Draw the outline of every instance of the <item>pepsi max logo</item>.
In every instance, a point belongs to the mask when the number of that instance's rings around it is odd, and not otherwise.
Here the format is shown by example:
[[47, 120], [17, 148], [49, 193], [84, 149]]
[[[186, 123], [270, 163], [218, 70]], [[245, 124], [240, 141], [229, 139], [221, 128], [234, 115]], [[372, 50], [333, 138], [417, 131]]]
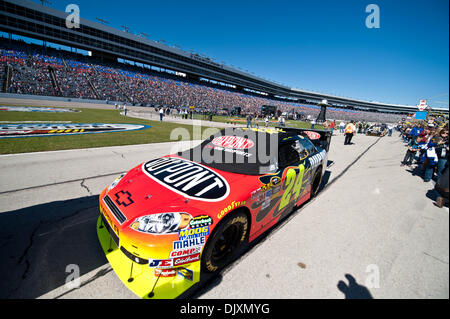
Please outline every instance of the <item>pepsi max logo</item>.
[[212, 142], [214, 145], [226, 148], [239, 149], [248, 149], [253, 147], [255, 143], [251, 140], [243, 137], [235, 136], [221, 136], [213, 139]]
[[319, 133], [311, 131], [305, 131], [305, 135], [306, 133], [307, 135], [309, 138], [309, 139], [313, 140], [320, 139], [321, 135]]
[[203, 201], [210, 201], [212, 202], [224, 200], [229, 194], [229, 186], [226, 180], [221, 176], [203, 165], [180, 158], [165, 157], [146, 162], [143, 166], [144, 173], [163, 186], [187, 198]]

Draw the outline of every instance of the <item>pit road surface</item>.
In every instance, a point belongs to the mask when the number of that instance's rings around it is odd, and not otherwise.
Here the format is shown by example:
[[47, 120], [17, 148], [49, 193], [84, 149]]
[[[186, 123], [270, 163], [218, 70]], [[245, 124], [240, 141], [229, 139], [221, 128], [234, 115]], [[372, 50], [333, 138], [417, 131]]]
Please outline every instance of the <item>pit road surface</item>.
[[[431, 201], [433, 184], [425, 182], [398, 164], [406, 151], [398, 136], [377, 138], [357, 135], [353, 145], [343, 146], [343, 135], [333, 136], [329, 157], [330, 165], [324, 177], [324, 188], [315, 199], [307, 203], [260, 240], [221, 273], [190, 293], [194, 298], [347, 298], [362, 297], [385, 298], [449, 298], [449, 210], [436, 208]], [[155, 144], [0, 156], [0, 169], [2, 175], [0, 189], [0, 298], [137, 298], [118, 279], [105, 258], [98, 242], [95, 227], [98, 214], [98, 194], [118, 175], [147, 160], [171, 153], [172, 143]], [[73, 270], [73, 264], [80, 270], [80, 288], [65, 285]]]

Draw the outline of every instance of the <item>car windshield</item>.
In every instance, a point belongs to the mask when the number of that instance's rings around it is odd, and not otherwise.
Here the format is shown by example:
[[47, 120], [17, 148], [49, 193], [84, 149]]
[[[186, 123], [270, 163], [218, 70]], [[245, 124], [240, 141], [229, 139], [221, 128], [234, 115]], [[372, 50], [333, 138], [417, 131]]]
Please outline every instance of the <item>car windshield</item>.
[[209, 137], [198, 146], [186, 151], [177, 154], [181, 157], [199, 163], [212, 168], [228, 172], [249, 175], [259, 175], [276, 172], [278, 168], [278, 157], [279, 131], [266, 129], [241, 129], [232, 128], [225, 129]]

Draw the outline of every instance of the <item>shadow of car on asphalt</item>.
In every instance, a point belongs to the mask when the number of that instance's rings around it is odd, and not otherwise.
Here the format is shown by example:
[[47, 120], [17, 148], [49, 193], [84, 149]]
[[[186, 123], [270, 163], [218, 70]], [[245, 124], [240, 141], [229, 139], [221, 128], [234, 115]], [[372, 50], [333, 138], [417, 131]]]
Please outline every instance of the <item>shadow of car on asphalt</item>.
[[98, 195], [69, 200], [53, 202], [29, 207], [0, 214], [0, 255], [2, 259], [0, 266], [0, 298], [37, 298], [65, 284], [67, 278], [70, 274], [68, 266], [73, 265], [78, 268], [81, 276], [107, 263], [107, 259], [104, 255], [97, 238], [96, 230], [96, 224], [99, 213], [98, 206]]

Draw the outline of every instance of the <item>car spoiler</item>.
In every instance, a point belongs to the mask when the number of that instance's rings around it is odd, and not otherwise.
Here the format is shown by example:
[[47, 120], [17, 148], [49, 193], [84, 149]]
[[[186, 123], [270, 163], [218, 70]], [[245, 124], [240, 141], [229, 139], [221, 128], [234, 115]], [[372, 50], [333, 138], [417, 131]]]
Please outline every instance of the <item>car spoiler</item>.
[[[331, 131], [326, 130], [312, 129], [295, 128], [289, 127], [277, 127], [278, 129], [283, 130], [287, 132], [294, 132], [298, 134], [305, 135], [307, 135], [311, 141], [314, 145], [326, 150], [328, 153], [330, 145], [331, 141], [331, 135], [332, 137]], [[313, 134], [316, 133], [318, 134]]]

